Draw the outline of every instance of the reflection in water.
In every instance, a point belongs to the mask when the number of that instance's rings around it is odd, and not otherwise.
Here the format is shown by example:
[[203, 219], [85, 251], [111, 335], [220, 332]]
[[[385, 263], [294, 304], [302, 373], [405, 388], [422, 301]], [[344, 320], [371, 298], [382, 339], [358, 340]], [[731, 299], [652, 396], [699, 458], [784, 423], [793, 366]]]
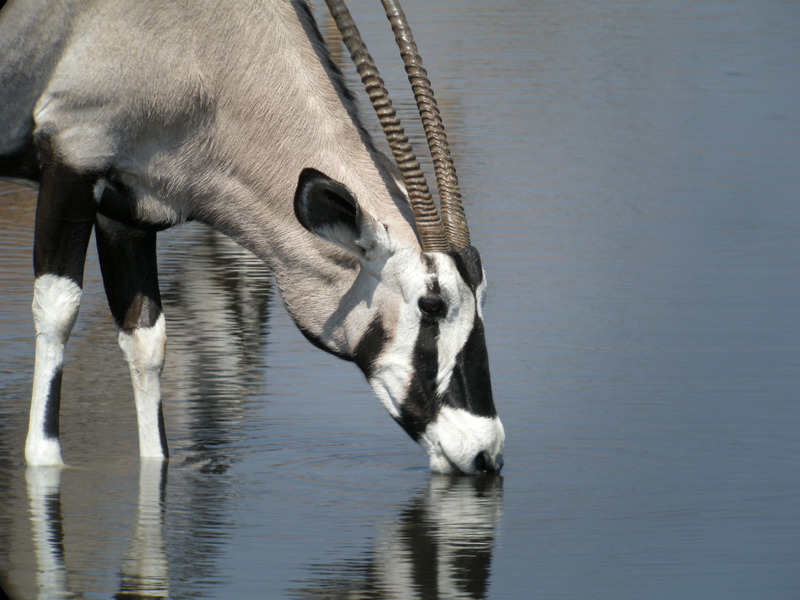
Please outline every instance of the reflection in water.
[[114, 598], [121, 599], [146, 598], [165, 598], [169, 596], [169, 568], [163, 532], [165, 491], [167, 471], [167, 464], [160, 460], [142, 459], [140, 464], [139, 489], [135, 527], [128, 551], [123, 561], [120, 589]]
[[[166, 481], [166, 464], [160, 461], [142, 460], [139, 477], [139, 490], [135, 522], [127, 551], [122, 561], [119, 589], [115, 595], [117, 599], [152, 598], [165, 598], [169, 596], [168, 590], [169, 570], [163, 535], [164, 494]], [[36, 564], [36, 585], [38, 589], [37, 597], [46, 600], [76, 597], [76, 593], [69, 589], [66, 565], [66, 548], [70, 547], [69, 542], [65, 542], [61, 495], [61, 483], [62, 467], [28, 467], [26, 471], [27, 490]]]
[[60, 485], [62, 466], [51, 467], [29, 467], [26, 472], [26, 483], [35, 555], [37, 564], [36, 581], [38, 592], [37, 598], [46, 599], [54, 599], [71, 597], [66, 588], [66, 573], [64, 561], [64, 539], [60, 491]]
[[[162, 295], [169, 337], [167, 362], [162, 385], [168, 392], [165, 411], [180, 407], [184, 414], [168, 414], [166, 423], [169, 436], [173, 419], [181, 420], [188, 429], [189, 444], [187, 461], [204, 461], [202, 468], [208, 471], [224, 472], [230, 465], [233, 457], [225, 449], [242, 437], [242, 424], [248, 421], [244, 410], [247, 400], [262, 393], [264, 355], [266, 350], [269, 315], [268, 307], [272, 294], [273, 279], [263, 263], [230, 240], [201, 225], [192, 225], [175, 232], [179, 245], [170, 245], [160, 254], [159, 267], [164, 289]], [[186, 261], [186, 246], [192, 249], [191, 261]]]
[[[68, 444], [67, 460], [79, 468], [29, 468], [19, 473], [30, 380], [24, 376], [0, 381], [0, 397], [8, 401], [0, 406], [0, 533], [0, 587], [14, 598], [53, 598], [78, 597], [108, 588], [103, 565], [118, 575], [115, 598], [161, 598], [175, 595], [175, 587], [194, 598], [206, 596], [206, 580], [213, 579], [230, 525], [227, 515], [227, 498], [217, 495], [225, 485], [225, 473], [241, 454], [236, 444], [246, 436], [247, 402], [262, 397], [272, 279], [261, 262], [231, 241], [205, 227], [192, 224], [164, 234], [159, 247], [159, 265], [168, 324], [168, 358], [163, 380], [168, 434], [173, 451], [173, 477], [178, 484], [168, 491], [166, 465], [138, 458], [129, 376], [116, 344], [94, 258], [90, 257], [80, 318], [70, 346], [68, 371], [65, 377], [62, 431]], [[17, 192], [18, 203], [3, 203], [4, 218], [18, 209], [2, 220], [10, 235], [4, 235], [4, 262], [23, 265], [16, 287], [4, 286], [3, 293], [23, 305], [23, 324], [18, 335], [23, 345], [29, 332], [31, 230], [28, 217], [35, 198], [28, 191]], [[171, 528], [163, 527], [168, 505]], [[4, 185], [0, 190], [18, 191], [12, 186]]]
[[312, 582], [292, 591], [292, 597], [314, 599], [355, 598], [390, 599], [486, 598], [487, 593], [495, 531], [502, 514], [502, 477], [493, 475], [470, 477], [431, 475], [428, 487], [405, 507], [396, 519], [380, 527], [373, 547], [363, 559], [328, 565], [317, 565], [312, 568], [314, 575]]
[[[353, 598], [392, 599], [483, 598], [487, 595], [495, 531], [502, 513], [502, 478], [498, 476], [461, 477], [431, 475], [428, 487], [409, 502], [394, 520], [377, 527], [374, 545], [363, 558], [329, 565], [314, 565], [309, 583], [288, 592], [294, 598]], [[125, 551], [117, 558], [120, 572], [115, 599], [169, 598], [172, 583], [182, 590], [176, 595], [202, 596], [204, 590], [192, 589], [191, 581], [198, 578], [198, 573], [213, 567], [217, 556], [210, 544], [193, 538], [202, 537], [202, 532], [221, 531], [213, 524], [195, 522], [194, 529], [185, 531], [183, 543], [168, 543], [170, 535], [183, 528], [174, 523], [166, 524], [167, 501], [167, 464], [145, 460], [140, 465], [136, 509], [132, 516]], [[54, 599], [77, 597], [88, 591], [85, 587], [70, 581], [68, 566], [82, 553], [82, 535], [97, 535], [98, 531], [66, 535], [63, 531], [75, 529], [70, 519], [82, 520], [80, 515], [63, 512], [61, 504], [61, 467], [29, 467], [26, 472], [29, 513], [34, 545], [37, 598]], [[201, 513], [209, 512], [202, 506], [209, 497], [201, 493], [191, 499]]]
[[[159, 267], [163, 290], [162, 295], [169, 336], [166, 368], [162, 380], [167, 395], [165, 408], [168, 434], [172, 448], [172, 465], [178, 466], [171, 478], [177, 485], [162, 491], [169, 506], [170, 528], [162, 534], [158, 527], [150, 530], [164, 544], [172, 550], [169, 557], [169, 578], [182, 594], [192, 598], [206, 597], [208, 582], [215, 579], [231, 525], [228, 513], [228, 497], [224, 492], [229, 486], [227, 471], [247, 449], [248, 404], [254, 400], [263, 401], [264, 366], [269, 330], [269, 307], [274, 281], [262, 262], [230, 240], [199, 224], [193, 224], [168, 233], [171, 238], [159, 254]], [[142, 574], [141, 564], [131, 564], [134, 573]], [[139, 517], [137, 528], [147, 530]], [[170, 588], [163, 579], [165, 597]], [[157, 558], [152, 552], [146, 556], [152, 560]], [[192, 254], [187, 261], [187, 248]]]

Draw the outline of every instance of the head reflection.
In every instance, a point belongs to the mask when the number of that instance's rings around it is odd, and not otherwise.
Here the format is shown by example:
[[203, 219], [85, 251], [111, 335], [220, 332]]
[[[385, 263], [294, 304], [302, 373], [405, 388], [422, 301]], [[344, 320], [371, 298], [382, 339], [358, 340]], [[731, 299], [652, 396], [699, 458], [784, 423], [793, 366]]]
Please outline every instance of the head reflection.
[[321, 599], [348, 598], [392, 599], [485, 598], [489, 582], [492, 553], [496, 528], [502, 512], [502, 477], [495, 475], [468, 477], [433, 474], [427, 487], [404, 507], [397, 518], [384, 524], [376, 534], [375, 546], [362, 558], [337, 564], [312, 566], [314, 575], [306, 586], [293, 590], [292, 597]]

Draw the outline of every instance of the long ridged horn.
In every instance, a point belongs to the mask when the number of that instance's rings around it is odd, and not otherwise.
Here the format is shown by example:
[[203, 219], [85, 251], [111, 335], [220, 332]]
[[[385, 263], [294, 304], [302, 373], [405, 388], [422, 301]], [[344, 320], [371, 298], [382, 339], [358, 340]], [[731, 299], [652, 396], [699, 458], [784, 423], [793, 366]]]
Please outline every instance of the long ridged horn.
[[462, 248], [470, 246], [470, 237], [466, 219], [461, 200], [461, 195], [442, 120], [427, 73], [424, 68], [405, 15], [397, 0], [381, 0], [392, 28], [405, 65], [405, 69], [412, 87], [424, 128], [435, 170], [440, 200], [441, 216], [448, 239], [454, 248]]
[[423, 251], [428, 252], [450, 250], [450, 245], [439, 212], [431, 196], [426, 179], [389, 97], [383, 81], [373, 60], [344, 2], [340, 0], [325, 0], [360, 76], [379, 119], [393, 155], [397, 163], [406, 186]]

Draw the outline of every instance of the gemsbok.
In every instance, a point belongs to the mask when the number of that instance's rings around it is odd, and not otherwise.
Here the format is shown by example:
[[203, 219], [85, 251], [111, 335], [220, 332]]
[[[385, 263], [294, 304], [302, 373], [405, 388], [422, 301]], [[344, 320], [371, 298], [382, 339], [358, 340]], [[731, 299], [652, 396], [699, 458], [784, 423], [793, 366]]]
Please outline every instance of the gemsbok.
[[433, 158], [440, 198], [437, 208], [374, 64], [342, 0], [326, 0], [380, 120], [397, 166], [378, 151], [358, 118], [355, 99], [331, 57], [305, 0], [170, 1], [166, 0], [11, 0], [0, 13], [0, 176], [39, 186], [35, 225], [33, 314], [36, 333], [33, 386], [25, 456], [28, 465], [62, 465], [59, 431], [60, 390], [65, 347], [78, 313], [88, 241], [94, 229], [105, 290], [132, 378], [138, 423], [140, 457], [169, 457], [159, 388], [167, 341], [157, 279], [156, 232], [193, 219], [207, 224], [254, 253], [272, 270], [284, 302], [298, 328], [314, 345], [357, 364], [392, 417], [425, 449], [433, 472], [498, 472], [503, 464], [504, 431], [493, 402], [482, 314], [486, 285], [479, 254], [471, 244], [454, 170], [437, 107], [404, 14], [394, 0], [382, 0], [412, 84]]

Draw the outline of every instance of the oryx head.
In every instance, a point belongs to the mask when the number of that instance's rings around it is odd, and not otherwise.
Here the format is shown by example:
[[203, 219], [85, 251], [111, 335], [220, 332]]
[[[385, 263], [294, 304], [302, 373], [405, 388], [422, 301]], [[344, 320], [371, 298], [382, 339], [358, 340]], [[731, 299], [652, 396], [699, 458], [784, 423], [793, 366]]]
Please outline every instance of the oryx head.
[[359, 260], [361, 268], [354, 289], [372, 298], [371, 309], [362, 316], [362, 334], [351, 354], [392, 416], [428, 453], [432, 470], [440, 472], [460, 471], [466, 473], [499, 471], [503, 463], [504, 432], [493, 403], [482, 315], [486, 284], [478, 252], [471, 244], [456, 177], [435, 100], [403, 13], [392, 0], [383, 0], [419, 105], [434, 162], [440, 196], [441, 214], [430, 196], [425, 179], [377, 71], [343, 2], [327, 1], [374, 105], [405, 183], [420, 243], [412, 248], [393, 242], [383, 225], [360, 207], [357, 199], [345, 186], [309, 168], [302, 173], [295, 198], [296, 216], [308, 230], [349, 251]]
[[[478, 252], [471, 246], [440, 251], [425, 251], [391, 238], [384, 226], [363, 209], [347, 187], [312, 169], [303, 170], [295, 198], [296, 216], [308, 230], [351, 253], [361, 264], [355, 282], [340, 303], [340, 312], [332, 319], [350, 341], [346, 357], [356, 362], [391, 415], [428, 453], [432, 471], [470, 473], [500, 470], [505, 436], [493, 403], [482, 315], [486, 286]], [[331, 351], [326, 338], [316, 340]]]

